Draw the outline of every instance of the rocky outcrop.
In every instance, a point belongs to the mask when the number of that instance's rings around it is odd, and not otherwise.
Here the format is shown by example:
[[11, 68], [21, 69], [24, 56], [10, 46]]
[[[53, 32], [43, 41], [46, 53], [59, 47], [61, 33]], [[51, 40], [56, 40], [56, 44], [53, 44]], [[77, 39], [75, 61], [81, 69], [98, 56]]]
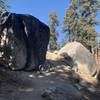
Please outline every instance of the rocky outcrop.
[[86, 75], [89, 75], [94, 76], [98, 74], [99, 69], [96, 63], [95, 59], [91, 53], [80, 43], [76, 42], [71, 42], [73, 43], [69, 43], [67, 44], [62, 48], [61, 49], [58, 53], [58, 57], [64, 59], [64, 60], [66, 63], [68, 65], [74, 68], [75, 66], [78, 70], [82, 70], [80, 71]]
[[[49, 40], [49, 36], [50, 34], [48, 26], [47, 26], [36, 18], [30, 15], [20, 14], [18, 14], [6, 12], [1, 14], [0, 15], [0, 37], [2, 37], [0, 41], [0, 42], [4, 41], [9, 48], [13, 49], [10, 56], [14, 63], [11, 65], [10, 63], [9, 65], [11, 69], [15, 70], [24, 69], [26, 70], [37, 69], [37, 66], [44, 63], [46, 58], [47, 45], [48, 45]], [[2, 39], [5, 35], [6, 39], [4, 40]], [[9, 41], [6, 41], [7, 40]]]

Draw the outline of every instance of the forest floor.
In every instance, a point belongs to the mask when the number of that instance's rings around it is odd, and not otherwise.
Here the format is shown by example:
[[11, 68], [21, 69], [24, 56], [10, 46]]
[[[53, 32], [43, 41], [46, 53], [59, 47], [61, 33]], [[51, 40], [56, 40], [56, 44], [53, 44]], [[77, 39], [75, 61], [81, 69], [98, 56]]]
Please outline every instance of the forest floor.
[[[78, 83], [78, 78], [77, 74], [75, 75], [73, 74], [74, 72], [68, 68], [69, 67], [60, 63], [55, 63], [54, 68], [53, 68], [49, 71], [35, 72], [31, 72], [15, 71], [17, 72], [12, 71], [0, 72], [1, 73], [0, 80], [0, 100], [100, 100], [100, 91], [99, 87], [96, 87], [96, 89], [92, 88], [90, 88], [90, 91], [88, 90], [87, 89], [88, 85], [91, 86], [95, 86], [91, 84], [89, 84], [86, 85], [87, 87], [84, 86], [84, 83], [81, 87]], [[58, 88], [64, 88], [67, 96], [63, 99], [58, 99], [59, 98], [61, 97], [56, 96], [57, 99], [55, 99], [56, 98], [49, 99], [45, 99], [45, 98], [41, 96], [46, 90], [49, 91], [48, 89], [51, 88], [53, 89], [57, 87]], [[79, 95], [80, 97], [80, 99], [74, 99], [74, 96], [78, 96]], [[68, 98], [70, 99], [67, 98], [69, 95], [72, 96], [72, 99]], [[61, 91], [60, 95], [63, 95]], [[76, 93], [77, 93], [79, 94], [75, 94]], [[74, 77], [72, 76], [74, 75]]]

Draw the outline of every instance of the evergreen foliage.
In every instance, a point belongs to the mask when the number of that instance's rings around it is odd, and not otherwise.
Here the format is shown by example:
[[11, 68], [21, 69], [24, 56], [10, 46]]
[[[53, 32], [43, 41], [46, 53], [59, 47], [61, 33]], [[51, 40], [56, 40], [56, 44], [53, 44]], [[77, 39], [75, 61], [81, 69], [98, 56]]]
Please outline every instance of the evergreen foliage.
[[6, 11], [9, 6], [8, 5], [7, 0], [0, 0], [0, 13]]
[[56, 29], [59, 24], [58, 18], [56, 14], [56, 12], [52, 11], [49, 15], [49, 22], [50, 32], [50, 36], [49, 49], [52, 50], [56, 50], [58, 47], [57, 42], [57, 38], [58, 34], [57, 29]]
[[70, 1], [70, 5], [69, 7], [66, 11], [66, 14], [64, 18], [63, 25], [63, 32], [67, 33], [66, 34], [66, 37], [70, 38], [69, 39], [69, 41], [78, 41], [85, 45], [85, 46], [89, 46], [94, 45], [96, 40], [95, 39], [95, 38], [97, 34], [97, 32], [95, 30], [95, 25], [97, 25], [100, 21], [97, 20], [96, 17], [98, 13], [98, 11], [100, 7], [100, 2], [97, 0], [72, 0]]

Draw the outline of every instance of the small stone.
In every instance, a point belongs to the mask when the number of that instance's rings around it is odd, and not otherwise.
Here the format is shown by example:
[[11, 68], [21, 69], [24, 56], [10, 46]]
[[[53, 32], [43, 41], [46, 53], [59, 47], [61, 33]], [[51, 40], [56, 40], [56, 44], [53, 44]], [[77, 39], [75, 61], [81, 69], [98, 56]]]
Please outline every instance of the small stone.
[[73, 76], [73, 80], [74, 78], [75, 83], [79, 83], [80, 81], [80, 76], [78, 74], [74, 73]]
[[89, 85], [85, 80], [81, 80], [79, 84], [84, 87], [88, 87]]
[[44, 90], [44, 92], [40, 95], [44, 98], [45, 98], [49, 96], [52, 92], [51, 90], [48, 89]]
[[96, 92], [96, 90], [94, 86], [92, 84], [89, 88], [88, 86], [88, 90], [91, 92]]
[[75, 84], [75, 86], [78, 90], [82, 90], [84, 88], [78, 84]]

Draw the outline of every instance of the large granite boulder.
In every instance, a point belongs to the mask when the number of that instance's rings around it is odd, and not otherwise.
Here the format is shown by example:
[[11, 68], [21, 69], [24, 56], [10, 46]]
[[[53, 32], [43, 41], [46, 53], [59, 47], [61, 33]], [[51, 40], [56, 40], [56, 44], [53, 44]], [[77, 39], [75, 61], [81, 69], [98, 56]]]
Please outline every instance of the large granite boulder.
[[0, 62], [3, 62], [3, 64], [4, 64], [14, 70], [24, 69], [27, 70], [35, 69], [39, 68], [37, 66], [44, 63], [46, 58], [47, 45], [48, 45], [50, 34], [48, 26], [47, 26], [36, 18], [30, 15], [22, 14], [18, 14], [7, 12], [0, 14], [0, 47], [1, 47], [5, 46], [10, 48], [11, 50], [10, 54], [11, 54], [8, 58], [8, 64], [2, 61], [3, 52], [4, 51], [0, 52], [1, 56], [0, 57]]
[[99, 70], [99, 69], [96, 63], [95, 59], [91, 53], [90, 54], [89, 50], [87, 50], [81, 43], [75, 42], [71, 42], [73, 43], [69, 43], [67, 44], [62, 48], [61, 49], [58, 53], [58, 58], [64, 59], [63, 62], [64, 60], [66, 64], [73, 68], [77, 67], [75, 68], [82, 71], [80, 72], [82, 72], [86, 75], [94, 76], [98, 74]]

